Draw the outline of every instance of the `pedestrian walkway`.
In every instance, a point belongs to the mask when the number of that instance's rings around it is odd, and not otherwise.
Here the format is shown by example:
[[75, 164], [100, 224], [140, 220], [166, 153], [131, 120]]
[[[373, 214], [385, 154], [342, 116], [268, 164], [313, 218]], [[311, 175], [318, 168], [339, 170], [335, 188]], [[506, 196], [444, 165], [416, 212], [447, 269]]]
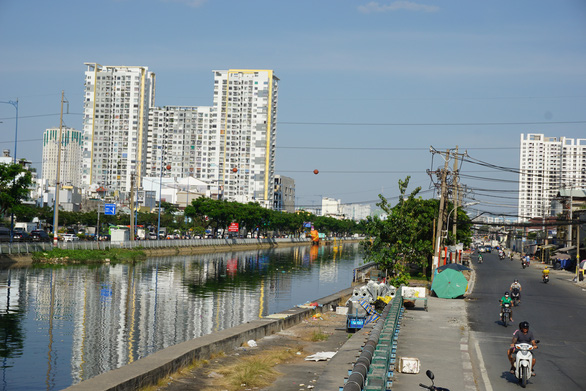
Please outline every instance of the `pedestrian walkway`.
[[464, 299], [442, 299], [435, 297], [429, 297], [428, 309], [427, 313], [423, 308], [407, 309], [403, 315], [398, 341], [397, 357], [419, 358], [420, 369], [418, 374], [401, 373], [396, 369], [392, 386], [392, 391], [410, 391], [420, 389], [419, 383], [431, 385], [431, 381], [425, 375], [426, 370], [431, 370], [435, 376], [435, 385], [453, 390], [477, 390], [474, 380], [468, 342], [469, 334], [465, 305]]

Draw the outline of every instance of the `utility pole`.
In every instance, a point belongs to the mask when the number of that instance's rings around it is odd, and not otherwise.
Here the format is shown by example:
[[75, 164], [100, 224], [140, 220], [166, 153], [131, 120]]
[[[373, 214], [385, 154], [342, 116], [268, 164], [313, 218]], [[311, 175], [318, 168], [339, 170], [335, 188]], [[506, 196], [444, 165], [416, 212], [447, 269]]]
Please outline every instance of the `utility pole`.
[[441, 190], [439, 211], [437, 228], [436, 231], [436, 247], [434, 252], [434, 256], [432, 268], [432, 279], [434, 274], [437, 267], [439, 267], [440, 251], [443, 223], [443, 218], [445, 206], [445, 200], [447, 191], [446, 180], [448, 171], [448, 167], [450, 152], [448, 149], [446, 152], [445, 163], [444, 168], [441, 173]]
[[455, 192], [453, 197], [454, 209], [453, 230], [454, 244], [457, 244], [457, 239], [456, 235], [457, 233], [457, 229], [458, 197], [458, 186], [459, 188], [458, 179], [458, 146], [456, 146], [454, 157], [454, 163], [453, 172], [454, 178], [453, 182], [454, 188], [454, 192]]
[[135, 223], [134, 218], [134, 186], [135, 174], [133, 171], [131, 174], [131, 184], [130, 203], [129, 201], [130, 209], [130, 241], [134, 241], [134, 231], [135, 231], [134, 227]]
[[56, 174], [55, 193], [54, 215], [53, 232], [53, 242], [54, 246], [58, 246], [58, 226], [59, 204], [60, 182], [61, 151], [62, 147], [62, 136], [63, 114], [64, 95], [64, 91], [62, 89], [60, 120], [58, 139], [58, 143], [57, 145], [58, 149], [57, 164]]

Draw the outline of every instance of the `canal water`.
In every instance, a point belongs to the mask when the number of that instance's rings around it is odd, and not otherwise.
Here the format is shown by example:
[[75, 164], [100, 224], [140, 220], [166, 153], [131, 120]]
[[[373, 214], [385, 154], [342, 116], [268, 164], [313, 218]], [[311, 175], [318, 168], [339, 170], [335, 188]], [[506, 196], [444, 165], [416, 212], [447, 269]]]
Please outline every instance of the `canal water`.
[[300, 246], [263, 250], [152, 258], [135, 265], [74, 266], [47, 268], [32, 267], [0, 270], [0, 390], [58, 390], [137, 360], [164, 348], [204, 335], [228, 328], [320, 298], [350, 287], [354, 269], [363, 263], [359, 245], [355, 242], [336, 246]]

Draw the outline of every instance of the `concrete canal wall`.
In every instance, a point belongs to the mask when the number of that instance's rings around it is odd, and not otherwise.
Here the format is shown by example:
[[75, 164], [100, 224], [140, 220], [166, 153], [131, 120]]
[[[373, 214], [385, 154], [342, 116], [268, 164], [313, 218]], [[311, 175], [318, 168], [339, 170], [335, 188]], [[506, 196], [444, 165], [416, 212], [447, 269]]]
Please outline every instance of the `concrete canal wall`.
[[328, 310], [335, 305], [343, 305], [342, 300], [352, 294], [354, 288], [351, 287], [332, 295], [316, 300], [318, 305], [315, 309], [295, 307], [285, 311], [262, 318], [228, 329], [217, 332], [172, 346], [122, 367], [99, 375], [65, 389], [67, 391], [116, 391], [135, 390], [155, 384], [162, 379], [197, 360], [209, 359], [212, 355], [236, 349], [249, 340], [257, 340], [285, 329], [297, 324], [316, 313]]

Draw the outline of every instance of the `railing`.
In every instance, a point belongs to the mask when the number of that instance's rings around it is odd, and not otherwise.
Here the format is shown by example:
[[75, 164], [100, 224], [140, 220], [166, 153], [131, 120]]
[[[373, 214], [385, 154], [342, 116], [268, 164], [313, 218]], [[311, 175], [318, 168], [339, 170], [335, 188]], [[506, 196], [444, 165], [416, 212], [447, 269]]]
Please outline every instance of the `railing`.
[[[112, 248], [144, 248], [148, 249], [163, 248], [190, 247], [202, 247], [249, 245], [258, 245], [288, 243], [310, 243], [312, 239], [306, 238], [267, 238], [263, 239], [185, 239], [163, 240], [142, 240], [118, 242], [104, 241], [97, 242], [93, 241], [58, 242], [57, 248], [68, 249], [100, 250]], [[35, 252], [52, 250], [54, 247], [52, 242], [27, 242], [17, 243], [0, 243], [0, 254], [25, 254]], [[350, 240], [356, 238], [336, 238], [343, 240]]]
[[400, 288], [394, 297], [384, 309], [379, 320], [372, 330], [359, 358], [356, 361], [343, 388], [343, 391], [386, 391], [391, 390], [394, 374], [396, 362], [396, 353], [398, 336], [400, 327], [400, 320], [403, 314], [403, 299]]

